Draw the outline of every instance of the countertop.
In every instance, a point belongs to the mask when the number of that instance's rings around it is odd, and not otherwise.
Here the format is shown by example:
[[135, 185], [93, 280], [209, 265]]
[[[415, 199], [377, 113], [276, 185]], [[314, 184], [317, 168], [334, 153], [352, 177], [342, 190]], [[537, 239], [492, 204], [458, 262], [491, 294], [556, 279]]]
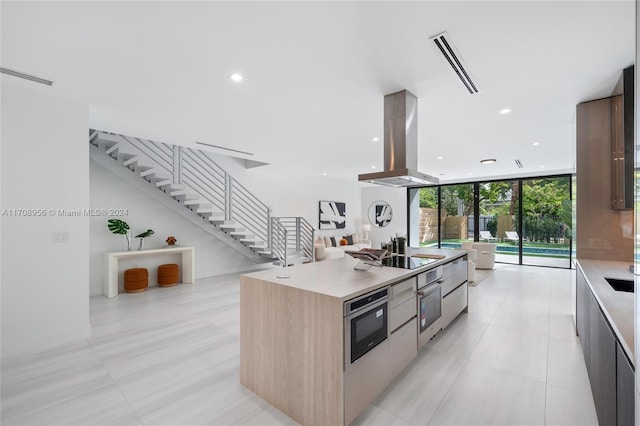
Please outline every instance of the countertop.
[[406, 279], [468, 254], [467, 250], [441, 249], [408, 249], [407, 256], [419, 253], [445, 256], [445, 258], [413, 270], [386, 266], [382, 267], [373, 266], [367, 271], [361, 271], [352, 269], [360, 261], [347, 255], [342, 258], [297, 265], [290, 267], [251, 273], [243, 276], [316, 293], [345, 301], [387, 285]]
[[614, 278], [632, 280], [636, 277], [628, 270], [630, 262], [623, 262], [579, 259], [575, 261], [585, 277], [587, 282], [628, 357], [635, 366], [634, 344], [635, 340], [634, 331], [634, 293], [615, 291], [604, 278]]

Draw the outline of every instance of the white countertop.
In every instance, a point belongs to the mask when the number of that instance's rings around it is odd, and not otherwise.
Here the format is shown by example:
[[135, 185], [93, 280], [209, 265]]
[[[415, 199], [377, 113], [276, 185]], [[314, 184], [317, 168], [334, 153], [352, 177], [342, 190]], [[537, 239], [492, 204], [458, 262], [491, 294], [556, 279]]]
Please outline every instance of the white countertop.
[[[360, 261], [347, 255], [343, 258], [322, 261], [306, 264], [301, 264], [286, 268], [282, 268], [243, 275], [251, 278], [291, 287], [337, 298], [345, 301], [381, 287], [400, 281], [465, 255], [467, 251], [463, 250], [443, 249], [409, 249], [407, 254], [418, 254], [416, 253], [442, 255], [446, 258], [419, 268], [411, 269], [372, 266], [368, 271], [361, 271], [352, 269]], [[278, 278], [285, 276], [289, 278]]]
[[628, 357], [635, 366], [634, 343], [635, 339], [634, 330], [634, 299], [635, 293], [616, 291], [610, 286], [604, 278], [614, 278], [630, 280], [634, 280], [635, 276], [628, 270], [630, 262], [623, 262], [577, 259], [577, 264], [583, 272], [587, 282]]

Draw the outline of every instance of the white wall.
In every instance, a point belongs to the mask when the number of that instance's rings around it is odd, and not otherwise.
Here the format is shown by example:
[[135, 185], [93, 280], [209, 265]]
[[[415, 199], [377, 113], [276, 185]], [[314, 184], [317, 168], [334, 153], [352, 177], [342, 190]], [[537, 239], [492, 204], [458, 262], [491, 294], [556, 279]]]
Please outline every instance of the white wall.
[[396, 236], [396, 234], [407, 235], [407, 188], [396, 188], [381, 186], [367, 186], [362, 189], [362, 209], [361, 214], [365, 221], [365, 223], [369, 223], [368, 218], [368, 211], [371, 205], [376, 201], [386, 201], [391, 207], [393, 216], [391, 222], [387, 226], [379, 228], [372, 225], [372, 229], [369, 233], [370, 240], [372, 241], [372, 247], [379, 248], [382, 241], [386, 242], [391, 240], [391, 236]]
[[[43, 217], [10, 216], [6, 214], [2, 216], [2, 295], [1, 304], [2, 356], [40, 350], [89, 336], [89, 217], [58, 217], [49, 213], [49, 209], [83, 209], [89, 206], [89, 169], [87, 136], [88, 122], [88, 107], [56, 97], [55, 87], [47, 87], [2, 75], [1, 140], [1, 196], [3, 209], [45, 209], [48, 213]], [[67, 232], [68, 243], [54, 243], [53, 232]]]
[[[154, 231], [154, 235], [145, 239], [144, 249], [164, 247], [166, 238], [171, 235], [177, 239], [177, 244], [195, 247], [196, 279], [204, 277], [220, 275], [255, 268], [256, 264], [249, 259], [168, 208], [150, 196], [138, 190], [115, 175], [92, 161], [90, 167], [90, 178], [91, 188], [90, 203], [92, 209], [126, 209], [126, 216], [118, 217], [129, 224], [133, 236], [150, 229]], [[112, 234], [108, 229], [107, 222], [110, 217], [96, 217], [90, 218], [90, 274], [91, 278], [90, 291], [91, 295], [102, 295], [102, 277], [104, 252], [122, 251], [124, 247], [124, 236]], [[163, 255], [149, 258], [123, 260], [119, 263], [120, 275], [119, 283], [122, 291], [122, 271], [134, 267], [143, 267], [149, 269], [149, 286], [157, 286], [157, 266], [162, 263], [180, 263], [180, 255]], [[139, 240], [132, 237], [132, 248], [137, 249]]]
[[280, 173], [276, 165], [271, 165], [250, 169], [246, 169], [229, 157], [218, 156], [214, 159], [219, 165], [227, 170], [241, 183], [271, 207], [274, 216], [302, 216], [317, 229], [319, 225], [319, 200], [346, 202], [346, 228], [339, 230], [331, 230], [319, 231], [317, 235], [340, 236], [355, 232], [360, 232], [363, 221], [361, 214], [361, 192], [362, 184], [357, 181], [357, 172], [354, 172], [353, 179], [342, 179], [322, 176], [312, 177], [307, 176], [303, 178]]

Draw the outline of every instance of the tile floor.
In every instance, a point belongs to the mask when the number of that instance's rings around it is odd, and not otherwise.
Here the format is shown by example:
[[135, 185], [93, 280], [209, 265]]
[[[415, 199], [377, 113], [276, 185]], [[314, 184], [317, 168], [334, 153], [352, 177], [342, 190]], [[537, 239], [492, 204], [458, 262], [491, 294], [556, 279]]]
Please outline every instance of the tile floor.
[[[1, 424], [6, 425], [142, 425], [290, 425], [296, 423], [239, 384], [239, 279], [235, 275], [201, 280], [195, 285], [182, 285], [171, 288], [152, 288], [141, 294], [122, 294], [110, 300], [101, 296], [90, 298], [92, 338], [49, 351], [2, 361]], [[570, 288], [575, 272], [566, 270], [500, 265], [478, 287], [470, 287], [470, 309], [420, 351], [416, 360], [353, 423], [360, 425], [482, 425], [494, 424], [561, 425], [596, 425], [597, 421], [581, 350], [571, 321]]]

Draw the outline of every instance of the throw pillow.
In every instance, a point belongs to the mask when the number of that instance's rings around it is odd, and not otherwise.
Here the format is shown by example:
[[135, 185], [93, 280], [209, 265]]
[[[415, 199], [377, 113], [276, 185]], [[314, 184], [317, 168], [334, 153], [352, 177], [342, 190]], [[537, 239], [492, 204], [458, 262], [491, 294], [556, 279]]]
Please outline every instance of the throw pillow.
[[324, 238], [319, 236], [316, 240], [316, 243], [326, 247], [326, 245], [324, 239]]
[[347, 243], [347, 245], [352, 245], [354, 244], [353, 237], [352, 235], [348, 235], [343, 237], [343, 239], [345, 239]]
[[324, 242], [326, 247], [330, 247], [333, 246], [333, 245], [330, 238], [327, 236], [324, 237]]
[[331, 246], [333, 247], [337, 247], [338, 246], [336, 241], [335, 237], [330, 237]]
[[342, 238], [340, 241], [340, 246], [344, 246], [348, 245], [347, 239], [346, 238]]
[[354, 234], [353, 235], [353, 243], [356, 244], [361, 243], [361, 238], [360, 234], [356, 233]]

